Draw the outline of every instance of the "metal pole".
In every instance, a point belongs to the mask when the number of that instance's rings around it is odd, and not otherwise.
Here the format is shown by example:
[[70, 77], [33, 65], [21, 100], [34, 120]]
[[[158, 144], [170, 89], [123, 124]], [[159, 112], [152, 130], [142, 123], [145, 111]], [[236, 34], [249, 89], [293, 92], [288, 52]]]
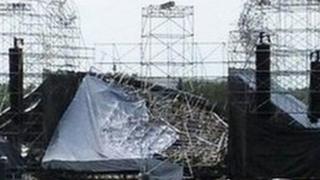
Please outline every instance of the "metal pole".
[[22, 104], [23, 98], [23, 50], [21, 47], [23, 44], [23, 40], [21, 39], [14, 38], [14, 47], [9, 49], [9, 77], [10, 75], [9, 84], [10, 104], [11, 108], [11, 112], [13, 116], [13, 121], [16, 126], [17, 124], [19, 131], [21, 127], [23, 108], [23, 102]]
[[319, 118], [320, 118], [320, 50], [318, 50], [312, 53], [311, 54], [311, 67], [310, 78], [309, 97], [309, 118], [312, 124], [313, 123], [317, 123]]
[[[270, 38], [269, 36], [264, 34], [265, 33], [261, 33], [258, 45], [256, 47], [256, 82], [255, 107], [256, 113], [260, 116], [267, 116], [270, 114], [271, 110], [271, 102], [270, 104], [271, 95], [270, 91], [271, 89], [271, 75], [270, 71], [271, 65], [271, 59]], [[267, 40], [264, 39], [267, 38]]]

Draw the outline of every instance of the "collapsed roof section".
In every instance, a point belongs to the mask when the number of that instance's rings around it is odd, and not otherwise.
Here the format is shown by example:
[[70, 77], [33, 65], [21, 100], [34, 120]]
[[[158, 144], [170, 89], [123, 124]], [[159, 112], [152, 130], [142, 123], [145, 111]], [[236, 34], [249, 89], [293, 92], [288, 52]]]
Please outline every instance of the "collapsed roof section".
[[[131, 94], [142, 99], [145, 103], [146, 111], [151, 125], [155, 125], [166, 132], [166, 130], [160, 127], [170, 127], [167, 130], [173, 130], [179, 138], [175, 143], [166, 150], [160, 153], [160, 157], [180, 165], [186, 167], [187, 171], [186, 175], [192, 176], [204, 171], [211, 175], [216, 165], [223, 161], [226, 150], [228, 127], [223, 118], [215, 113], [221, 114], [214, 103], [209, 102], [207, 99], [185, 92], [165, 87], [145, 81], [138, 80], [132, 77], [119, 74], [100, 74], [90, 73], [93, 76], [99, 77], [106, 84], [111, 83], [116, 87], [123, 89], [125, 93]], [[15, 114], [12, 110], [8, 109], [1, 114], [0, 119], [0, 133], [6, 137], [16, 136], [17, 132], [21, 132], [19, 142], [25, 145], [29, 148], [27, 160], [32, 163], [32, 167], [37, 168], [39, 163], [43, 156], [54, 130], [72, 101], [83, 79], [89, 73], [58, 72], [45, 74], [45, 80], [36, 90], [25, 96], [23, 102], [25, 111], [23, 115], [23, 130], [17, 128], [11, 120]], [[86, 165], [90, 166], [90, 162]]]
[[174, 89], [168, 88], [145, 81], [140, 81], [128, 76], [117, 75], [110, 77], [106, 77], [105, 80], [110, 80], [120, 84], [125, 87], [131, 88], [147, 101], [148, 107], [149, 108], [151, 121], [158, 121], [163, 122], [174, 129], [180, 137], [178, 141], [166, 151], [162, 155], [172, 160], [189, 168], [190, 175], [193, 175], [193, 167], [213, 167], [222, 161], [225, 155], [228, 132], [228, 126], [223, 117], [216, 104], [209, 101], [205, 98], [200, 97], [187, 92], [181, 91]]
[[[94, 161], [106, 168], [103, 162], [113, 163], [117, 166], [122, 163], [133, 162], [131, 167], [141, 163], [144, 158], [156, 154], [172, 162], [188, 167], [189, 171], [188, 175], [193, 175], [192, 167], [203, 166], [211, 167], [222, 161], [226, 149], [227, 125], [218, 115], [213, 112], [215, 105], [202, 98], [184, 92], [166, 88], [157, 85], [121, 75], [102, 76], [103, 81], [91, 76], [87, 76], [78, 90], [77, 94], [64, 115], [43, 160], [43, 165], [48, 168], [63, 168], [69, 163], [69, 167], [75, 167], [76, 171], [81, 163], [85, 168]], [[178, 166], [167, 162], [168, 165]], [[130, 170], [124, 167], [123, 171]]]
[[149, 158], [153, 155], [161, 152], [165, 150], [177, 140], [178, 136], [174, 130], [164, 124], [155, 124], [149, 121], [148, 110], [144, 101], [133, 94], [128, 94], [121, 88], [114, 84], [108, 84], [92, 76], [86, 76], [79, 88], [75, 97], [63, 116], [58, 126], [45, 155], [43, 161], [45, 163], [55, 160], [68, 161], [96, 161], [122, 159], [138, 159]]
[[[106, 172], [139, 171], [146, 167], [151, 169], [145, 169], [147, 173], [156, 176], [161, 176], [165, 174], [175, 174], [174, 177], [163, 177], [163, 179], [182, 179], [183, 169], [169, 163], [164, 163], [160, 161], [151, 160], [154, 154], [160, 154], [174, 143], [179, 137], [173, 129], [164, 124], [156, 124], [149, 121], [148, 111], [145, 101], [134, 94], [127, 92], [117, 85], [112, 83], [108, 84], [92, 76], [86, 76], [79, 88], [73, 100], [63, 116], [59, 124], [43, 159], [43, 166], [50, 169], [60, 169], [76, 171], [97, 172]], [[159, 168], [164, 170], [159, 173]], [[152, 168], [158, 169], [155, 172]], [[153, 173], [158, 172], [158, 174]]]

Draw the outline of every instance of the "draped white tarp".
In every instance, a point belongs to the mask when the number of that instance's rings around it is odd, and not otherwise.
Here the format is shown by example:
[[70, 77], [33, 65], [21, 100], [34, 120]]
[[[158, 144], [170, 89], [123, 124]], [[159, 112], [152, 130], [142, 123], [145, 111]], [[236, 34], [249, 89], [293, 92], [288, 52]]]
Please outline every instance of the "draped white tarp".
[[[100, 171], [108, 171], [109, 169], [121, 171], [125, 171], [127, 167], [141, 169], [141, 162], [137, 163], [138, 160], [152, 159], [153, 154], [159, 154], [171, 146], [178, 138], [176, 132], [172, 129], [160, 123], [151, 123], [145, 101], [130, 91], [125, 90], [118, 85], [105, 82], [95, 77], [87, 75], [83, 80], [73, 100], [64, 114], [58, 126], [42, 161], [45, 168], [67, 168], [71, 171], [74, 164], [75, 170]], [[182, 172], [182, 168], [178, 168], [181, 172], [177, 173], [182, 176]], [[109, 167], [105, 169], [100, 166]], [[63, 163], [70, 163], [64, 166]], [[93, 166], [94, 162], [99, 162]], [[114, 162], [115, 166], [111, 167]], [[128, 162], [136, 162], [130, 164]], [[92, 164], [89, 166], [84, 164]], [[121, 162], [126, 162], [122, 165]]]

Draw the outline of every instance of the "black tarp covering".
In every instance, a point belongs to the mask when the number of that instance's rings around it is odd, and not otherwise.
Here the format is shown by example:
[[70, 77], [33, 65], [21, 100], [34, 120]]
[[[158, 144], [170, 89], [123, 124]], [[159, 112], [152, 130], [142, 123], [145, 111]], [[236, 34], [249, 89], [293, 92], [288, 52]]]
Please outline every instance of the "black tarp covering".
[[46, 80], [43, 84], [43, 88], [41, 89], [42, 99], [40, 105], [41, 109], [40, 110], [43, 114], [44, 126], [46, 134], [46, 144], [48, 144], [50, 139], [52, 136], [57, 125], [63, 114], [71, 102], [85, 74], [81, 73], [67, 72], [65, 73], [58, 73], [56, 74], [52, 73], [46, 74]]
[[[309, 129], [279, 125], [283, 121], [288, 121], [289, 116], [285, 115], [274, 115], [272, 120], [258, 118], [251, 110], [254, 95], [249, 93], [244, 93], [251, 88], [239, 78], [230, 75], [229, 80], [229, 86], [230, 94], [229, 98], [230, 106], [229, 133], [228, 161], [230, 177], [234, 179], [284, 178], [311, 179], [320, 179], [320, 129]], [[274, 112], [281, 111], [276, 109]]]
[[0, 142], [0, 156], [3, 160], [4, 157], [6, 159], [1, 162], [5, 163], [5, 169], [16, 169], [20, 167], [20, 168], [22, 167], [24, 163], [22, 158], [19, 154], [17, 150], [14, 149], [12, 145], [7, 142]]
[[45, 136], [45, 140], [41, 139], [41, 146], [36, 148], [44, 148], [42, 142], [44, 145], [48, 144], [51, 137], [55, 129], [55, 128], [64, 112], [70, 103], [81, 81], [83, 74], [70, 72], [64, 73], [48, 73], [44, 75], [44, 82], [31, 92], [25, 95], [23, 100], [24, 118], [24, 122], [27, 122], [33, 126], [24, 127], [24, 129], [19, 128], [13, 123], [11, 123], [11, 120], [15, 115], [10, 107], [9, 107], [0, 113], [0, 122], [1, 126], [0, 135], [7, 136], [10, 141], [11, 134], [16, 134], [19, 132], [21, 136], [20, 139], [20, 143], [25, 144], [34, 143], [35, 139], [38, 139], [40, 142], [39, 136]]

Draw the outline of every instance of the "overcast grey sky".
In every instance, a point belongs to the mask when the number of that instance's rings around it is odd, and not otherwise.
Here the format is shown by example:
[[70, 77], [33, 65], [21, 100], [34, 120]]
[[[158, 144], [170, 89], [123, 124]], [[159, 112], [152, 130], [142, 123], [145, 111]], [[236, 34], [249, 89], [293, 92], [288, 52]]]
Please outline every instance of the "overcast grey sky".
[[[167, 1], [165, 0], [74, 0], [79, 10], [81, 19], [82, 30], [86, 43], [89, 44], [103, 42], [140, 42], [141, 22], [141, 7], [153, 4], [160, 4]], [[196, 41], [214, 42], [227, 41], [229, 31], [233, 29], [235, 26], [243, 6], [244, 0], [176, 0], [177, 5], [194, 5], [195, 9], [195, 23]]]

